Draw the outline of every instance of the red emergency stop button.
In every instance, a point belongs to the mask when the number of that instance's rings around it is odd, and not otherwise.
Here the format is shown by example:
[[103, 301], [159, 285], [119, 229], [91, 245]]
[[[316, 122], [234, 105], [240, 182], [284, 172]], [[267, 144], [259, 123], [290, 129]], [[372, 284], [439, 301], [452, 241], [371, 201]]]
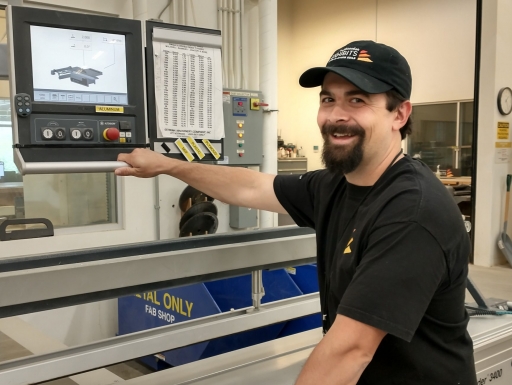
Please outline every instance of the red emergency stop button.
[[105, 140], [110, 141], [114, 141], [118, 139], [120, 135], [120, 133], [118, 129], [114, 127], [112, 127], [105, 129], [103, 132], [103, 136]]

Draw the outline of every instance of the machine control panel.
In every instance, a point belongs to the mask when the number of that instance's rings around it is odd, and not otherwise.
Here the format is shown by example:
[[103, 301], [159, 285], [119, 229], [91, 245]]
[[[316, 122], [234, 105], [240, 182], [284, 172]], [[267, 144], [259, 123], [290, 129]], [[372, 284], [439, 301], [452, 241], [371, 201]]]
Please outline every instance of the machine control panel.
[[261, 92], [255, 91], [231, 90], [225, 89], [223, 93], [224, 111], [225, 141], [225, 154], [228, 158], [228, 164], [239, 165], [258, 165], [262, 163], [263, 153], [263, 110], [253, 108], [251, 104], [254, 100], [262, 100], [262, 96]]
[[134, 136], [133, 128], [134, 126], [134, 119], [130, 117], [123, 117], [122, 120], [108, 119], [96, 120], [88, 119], [88, 116], [84, 116], [82, 120], [75, 117], [57, 119], [34, 117], [33, 122], [34, 131], [33, 134], [34, 144], [43, 143], [49, 144], [54, 143], [70, 144], [90, 143], [108, 143], [131, 144]]
[[81, 14], [26, 7], [7, 6], [8, 37], [11, 61], [9, 78], [12, 104], [14, 161], [22, 174], [41, 174], [87, 172], [110, 172], [126, 164], [117, 161], [119, 153], [129, 153], [135, 149], [148, 147], [146, 127], [146, 111], [144, 73], [144, 47], [142, 37], [142, 23], [138, 20], [133, 20], [91, 15], [84, 18]]

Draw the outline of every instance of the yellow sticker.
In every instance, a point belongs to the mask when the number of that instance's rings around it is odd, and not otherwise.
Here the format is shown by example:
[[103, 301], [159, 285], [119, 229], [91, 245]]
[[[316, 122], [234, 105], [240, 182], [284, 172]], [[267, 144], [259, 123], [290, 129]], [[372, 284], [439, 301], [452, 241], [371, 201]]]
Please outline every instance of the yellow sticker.
[[124, 107], [120, 106], [96, 106], [96, 112], [99, 113], [124, 113]]
[[496, 148], [512, 148], [512, 143], [510, 142], [496, 142], [495, 145]]
[[209, 140], [205, 139], [201, 140], [217, 161], [220, 157], [220, 155], [210, 142]]
[[181, 139], [177, 139], [175, 142], [175, 143], [181, 152], [189, 162], [190, 162], [194, 160], [194, 156], [192, 154], [185, 146]]
[[191, 137], [187, 137], [187, 139], [186, 139], [189, 144], [199, 158], [199, 159], [203, 159], [205, 156], [204, 152], [200, 149], [196, 141]]

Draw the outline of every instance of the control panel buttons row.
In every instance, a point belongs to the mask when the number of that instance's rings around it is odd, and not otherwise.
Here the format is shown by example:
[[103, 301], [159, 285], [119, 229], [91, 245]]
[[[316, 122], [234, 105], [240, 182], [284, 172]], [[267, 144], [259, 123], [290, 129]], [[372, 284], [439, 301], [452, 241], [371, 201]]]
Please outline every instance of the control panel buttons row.
[[[67, 139], [67, 132], [66, 128], [51, 126], [47, 127], [41, 127], [41, 133], [43, 140], [63, 140]], [[92, 140], [94, 137], [94, 133], [93, 129], [89, 128], [78, 128], [70, 128], [70, 140]]]

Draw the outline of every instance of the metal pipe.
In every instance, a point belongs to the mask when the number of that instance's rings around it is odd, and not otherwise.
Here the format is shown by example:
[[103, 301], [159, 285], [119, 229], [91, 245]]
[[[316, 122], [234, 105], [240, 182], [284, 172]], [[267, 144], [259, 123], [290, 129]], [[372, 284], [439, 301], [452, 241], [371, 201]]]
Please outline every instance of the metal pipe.
[[133, 15], [133, 19], [137, 20], [141, 20], [143, 21], [147, 20], [147, 0], [132, 0]]
[[185, 25], [187, 25], [187, 5], [185, 0], [181, 0], [181, 17], [180, 24]]
[[252, 273], [252, 300], [253, 306], [255, 309], [259, 309], [261, 305], [261, 302], [262, 298], [265, 294], [265, 292], [262, 280], [262, 270], [258, 270], [253, 272]]
[[234, 43], [234, 10], [233, 3], [237, 0], [228, 0], [228, 8], [227, 12], [228, 22], [228, 42], [229, 56], [228, 71], [230, 88], [235, 88], [234, 77], [234, 50], [235, 52]]
[[242, 67], [241, 69], [242, 62], [241, 58], [242, 54], [241, 37], [241, 2], [244, 0], [234, 0], [235, 5], [234, 8], [235, 13], [234, 16], [234, 63], [235, 79], [234, 88], [238, 89], [242, 88]]
[[[259, 67], [260, 89], [263, 94], [264, 101], [269, 104], [268, 110], [275, 111], [278, 109], [277, 102], [277, 0], [260, 0], [259, 5]], [[263, 123], [263, 153], [262, 172], [272, 174], [277, 174], [277, 114], [273, 112], [264, 114]], [[262, 228], [277, 226], [277, 214], [265, 211], [261, 211], [261, 216], [260, 223]]]
[[177, 0], [173, 0], [172, 3], [172, 14], [171, 23], [175, 24], [179, 24], [178, 18], [179, 16], [179, 5]]
[[229, 39], [228, 31], [227, 18], [227, 13], [226, 9], [228, 0], [222, 0], [222, 15], [223, 21], [222, 26], [223, 48], [223, 62], [224, 74], [225, 78], [224, 79], [224, 83], [225, 87], [230, 88], [229, 75], [229, 68], [230, 56], [228, 39]]

